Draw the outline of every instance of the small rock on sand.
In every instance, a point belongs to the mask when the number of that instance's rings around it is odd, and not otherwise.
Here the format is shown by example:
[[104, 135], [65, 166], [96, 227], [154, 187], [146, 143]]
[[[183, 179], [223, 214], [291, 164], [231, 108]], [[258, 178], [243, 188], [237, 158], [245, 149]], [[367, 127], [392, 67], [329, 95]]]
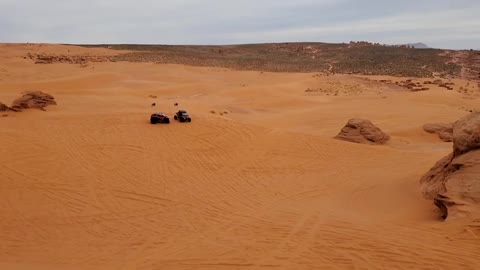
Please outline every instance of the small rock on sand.
[[0, 112], [6, 111], [9, 110], [9, 107], [6, 105], [0, 102]]
[[370, 144], [385, 144], [390, 138], [390, 136], [374, 125], [368, 120], [364, 119], [350, 119], [345, 126], [335, 138], [341, 140], [357, 143]]
[[27, 91], [23, 96], [14, 100], [12, 104], [11, 109], [15, 111], [20, 111], [24, 109], [34, 108], [36, 109], [45, 110], [44, 107], [51, 105], [55, 105], [57, 104], [54, 99], [54, 97], [48, 94], [41, 91]]

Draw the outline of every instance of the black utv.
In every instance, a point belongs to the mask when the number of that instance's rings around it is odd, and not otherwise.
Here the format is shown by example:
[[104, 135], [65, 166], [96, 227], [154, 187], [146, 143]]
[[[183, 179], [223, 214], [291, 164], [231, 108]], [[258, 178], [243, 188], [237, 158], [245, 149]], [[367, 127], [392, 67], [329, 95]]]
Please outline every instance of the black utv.
[[191, 122], [191, 119], [187, 112], [184, 110], [180, 110], [175, 114], [174, 118], [175, 120], [179, 120], [181, 122]]
[[150, 120], [151, 124], [164, 123], [169, 124], [170, 122], [169, 117], [166, 115], [160, 112], [152, 114]]

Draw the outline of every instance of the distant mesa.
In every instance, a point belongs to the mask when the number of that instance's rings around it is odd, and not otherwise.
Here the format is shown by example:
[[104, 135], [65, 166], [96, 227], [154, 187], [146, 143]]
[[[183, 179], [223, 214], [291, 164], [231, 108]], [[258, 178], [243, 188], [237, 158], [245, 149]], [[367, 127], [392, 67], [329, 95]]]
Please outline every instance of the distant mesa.
[[[359, 44], [370, 45], [381, 46], [394, 47], [405, 48], [424, 49], [433, 49], [424, 43], [420, 42], [415, 43], [397, 44], [391, 45], [376, 43], [364, 42], [360, 42], [361, 43]], [[358, 44], [358, 42], [354, 44]]]
[[420, 180], [421, 186], [421, 190], [425, 198], [433, 200], [434, 204], [439, 208], [443, 219], [454, 219], [471, 217], [476, 218], [480, 217], [480, 112], [474, 112], [459, 120], [453, 124], [453, 152], [437, 162]]
[[416, 49], [430, 49], [430, 48], [427, 44], [420, 42], [416, 43], [402, 44], [404, 45], [412, 47]]
[[385, 144], [390, 138], [390, 136], [374, 125], [371, 121], [364, 119], [350, 119], [340, 132], [335, 138], [341, 140], [357, 143], [366, 144], [371, 144], [378, 145]]

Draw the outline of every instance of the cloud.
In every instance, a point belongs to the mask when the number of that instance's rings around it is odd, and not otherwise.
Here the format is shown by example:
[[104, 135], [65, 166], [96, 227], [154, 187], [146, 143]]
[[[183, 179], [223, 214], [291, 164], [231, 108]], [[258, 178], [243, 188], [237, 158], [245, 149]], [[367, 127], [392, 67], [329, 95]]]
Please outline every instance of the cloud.
[[479, 31], [480, 27], [480, 3], [476, 0], [439, 1], [427, 0], [420, 1], [406, 0], [393, 2], [380, 0], [299, 0], [295, 1], [277, 0], [223, 0], [164, 0], [160, 1], [148, 0], [127, 1], [121, 0], [86, 0], [82, 1], [66, 0], [1, 0], [0, 5], [0, 42], [102, 43], [196, 44], [217, 44], [300, 41], [347, 42], [351, 40], [368, 40], [385, 43], [401, 43], [421, 41], [440, 47], [467, 48], [472, 45], [480, 43]]

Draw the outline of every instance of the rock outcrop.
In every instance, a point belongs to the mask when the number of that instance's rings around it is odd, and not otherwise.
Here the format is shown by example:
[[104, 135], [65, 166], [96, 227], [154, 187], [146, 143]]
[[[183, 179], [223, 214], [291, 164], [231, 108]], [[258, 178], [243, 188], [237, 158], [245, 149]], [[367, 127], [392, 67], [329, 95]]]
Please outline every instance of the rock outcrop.
[[451, 142], [453, 139], [453, 124], [437, 123], [431, 123], [429, 124], [425, 124], [423, 127], [424, 131], [438, 135], [440, 139], [446, 142]]
[[407, 80], [394, 83], [399, 86], [407, 89], [413, 92], [424, 91], [426, 91], [430, 89], [431, 88], [425, 87], [420, 83], [418, 82], [414, 82], [410, 79]]
[[436, 205], [441, 211], [443, 218], [459, 218], [473, 216], [480, 216], [480, 113], [476, 112], [468, 115], [453, 124], [453, 152], [436, 163], [420, 180], [422, 192], [427, 199], [432, 199]]
[[442, 80], [438, 79], [437, 79], [432, 82], [430, 81], [425, 81], [424, 84], [433, 84], [438, 86], [441, 87], [445, 88], [449, 90], [453, 90], [453, 85], [455, 85], [455, 83], [451, 82], [443, 82]]
[[390, 136], [374, 125], [368, 120], [364, 119], [350, 119], [345, 126], [335, 138], [341, 140], [357, 143], [370, 144], [385, 144], [390, 138]]
[[0, 112], [8, 111], [9, 109], [10, 108], [6, 105], [0, 102]]
[[474, 112], [470, 114], [454, 123], [453, 130], [453, 144], [454, 154], [458, 156], [467, 152], [480, 149], [480, 112]]
[[36, 109], [45, 110], [44, 108], [49, 105], [56, 105], [56, 103], [53, 96], [50, 95], [41, 91], [28, 91], [21, 97], [14, 100], [10, 109], [14, 111], [21, 111], [24, 109], [34, 108]]
[[105, 56], [96, 56], [82, 55], [84, 56], [78, 55], [56, 55], [36, 54], [32, 54], [28, 53], [27, 57], [35, 61], [35, 64], [48, 64], [61, 63], [76, 64], [85, 65], [91, 62], [109, 62], [109, 58]]

